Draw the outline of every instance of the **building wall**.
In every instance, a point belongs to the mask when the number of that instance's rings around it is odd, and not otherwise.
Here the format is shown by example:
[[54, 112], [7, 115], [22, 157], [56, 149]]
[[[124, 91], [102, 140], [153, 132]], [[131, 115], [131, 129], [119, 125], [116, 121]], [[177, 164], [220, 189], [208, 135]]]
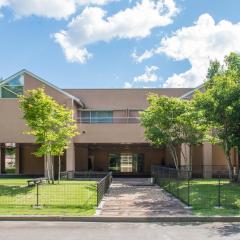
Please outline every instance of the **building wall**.
[[[213, 145], [212, 148], [212, 165], [216, 166], [215, 167], [215, 169], [227, 169], [227, 163], [224, 152], [221, 146], [217, 145]], [[232, 149], [231, 152], [231, 157], [232, 163], [234, 167], [237, 167], [238, 163], [238, 153], [236, 149]]]
[[78, 124], [80, 132], [80, 135], [79, 135], [74, 138], [74, 142], [77, 143], [145, 143], [147, 142], [144, 136], [144, 129], [138, 124], [133, 123], [129, 124]]
[[88, 146], [86, 145], [75, 144], [75, 167], [76, 171], [87, 171], [88, 169]]
[[40, 158], [35, 156], [34, 153], [37, 149], [37, 146], [33, 144], [21, 144], [20, 157], [20, 172], [21, 174], [32, 175], [44, 175], [44, 158], [42, 157]]
[[203, 167], [202, 168], [203, 162], [203, 146], [202, 144], [200, 145], [194, 146], [192, 149], [192, 168], [193, 176], [200, 176], [202, 175]]
[[[0, 99], [0, 110], [1, 114], [0, 121], [0, 143], [6, 143], [10, 142], [15, 143], [34, 143], [34, 137], [24, 134], [28, 129], [23, 118], [21, 111], [19, 108], [19, 103], [18, 99]], [[77, 107], [73, 104], [72, 99], [59, 92], [51, 87], [50, 87], [29, 75], [25, 73], [24, 78], [24, 91], [41, 87], [44, 87], [47, 94], [53, 97], [58, 103], [63, 104], [71, 109], [73, 109], [76, 111]]]
[[25, 122], [22, 118], [22, 116], [21, 112], [19, 108], [19, 104], [17, 99], [0, 99], [0, 110], [1, 114], [0, 121], [0, 143], [29, 143], [34, 142], [34, 138], [30, 136], [23, 134], [24, 131], [27, 131], [27, 126], [26, 128]]

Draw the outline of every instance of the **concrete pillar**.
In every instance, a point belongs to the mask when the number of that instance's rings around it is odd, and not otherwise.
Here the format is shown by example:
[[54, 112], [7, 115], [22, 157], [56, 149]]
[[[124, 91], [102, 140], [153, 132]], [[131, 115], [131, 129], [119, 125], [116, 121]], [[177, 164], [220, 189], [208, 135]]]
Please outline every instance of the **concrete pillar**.
[[203, 143], [203, 177], [206, 178], [211, 178], [212, 176], [212, 144], [208, 143]]
[[1, 145], [0, 146], [0, 173], [5, 173], [5, 145], [3, 144]]
[[191, 165], [189, 156], [190, 152], [190, 148], [188, 144], [182, 144], [181, 147], [180, 163], [181, 168], [189, 170], [191, 169], [191, 168], [190, 164]]
[[66, 151], [66, 171], [75, 171], [75, 147], [73, 142], [72, 141], [69, 145], [68, 149]]

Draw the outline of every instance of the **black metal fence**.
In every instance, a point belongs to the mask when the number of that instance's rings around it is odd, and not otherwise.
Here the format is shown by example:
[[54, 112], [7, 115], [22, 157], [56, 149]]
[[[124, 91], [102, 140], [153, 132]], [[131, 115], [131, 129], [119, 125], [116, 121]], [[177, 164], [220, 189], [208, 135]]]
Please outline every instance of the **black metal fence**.
[[97, 183], [97, 205], [99, 205], [105, 193], [107, 193], [108, 190], [111, 184], [112, 180], [112, 174], [111, 172], [109, 173], [102, 179]]
[[[59, 183], [51, 184], [45, 183], [42, 184], [38, 183], [32, 186], [28, 186], [27, 179], [21, 178], [5, 179], [7, 178], [0, 179], [0, 208], [9, 207], [29, 207], [29, 206], [57, 208], [79, 208], [84, 207], [93, 208], [98, 206], [104, 194], [108, 189], [110, 185], [111, 181], [111, 173], [101, 174], [95, 173], [91, 175], [88, 174], [86, 179], [86, 175], [83, 182], [81, 173], [73, 173], [74, 178], [70, 178], [71, 173], [67, 173], [68, 178], [63, 178]], [[62, 174], [62, 177], [67, 175]]]
[[197, 209], [208, 209], [216, 207], [219, 208], [223, 208], [240, 209], [240, 185], [232, 182], [227, 178], [228, 174], [227, 170], [223, 170], [216, 171], [214, 177], [206, 179], [200, 178], [195, 178], [192, 173], [192, 171], [182, 170], [184, 169], [179, 170], [157, 166], [152, 166], [152, 176], [156, 184], [157, 184], [167, 191], [173, 195], [178, 198], [188, 206]]

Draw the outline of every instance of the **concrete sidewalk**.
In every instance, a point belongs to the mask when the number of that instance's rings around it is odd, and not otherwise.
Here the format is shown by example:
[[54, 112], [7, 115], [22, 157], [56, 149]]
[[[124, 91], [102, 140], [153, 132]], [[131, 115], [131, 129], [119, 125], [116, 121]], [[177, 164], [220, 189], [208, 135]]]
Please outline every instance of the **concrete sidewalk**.
[[143, 178], [135, 179], [137, 178], [129, 179], [123, 178], [125, 179], [114, 179], [108, 194], [104, 197], [101, 210], [97, 212], [99, 216], [105, 216], [128, 217], [147, 217], [170, 216], [191, 216], [191, 211], [184, 208], [185, 205], [183, 204], [177, 199], [168, 194], [163, 190], [159, 187], [151, 184], [150, 179]]

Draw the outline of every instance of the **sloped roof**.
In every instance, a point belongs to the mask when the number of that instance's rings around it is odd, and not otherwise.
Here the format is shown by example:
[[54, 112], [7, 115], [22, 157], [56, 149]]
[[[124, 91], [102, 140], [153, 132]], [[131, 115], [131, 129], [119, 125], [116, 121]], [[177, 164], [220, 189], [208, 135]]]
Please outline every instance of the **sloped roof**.
[[128, 109], [145, 109], [149, 105], [147, 99], [148, 96], [151, 92], [160, 96], [163, 95], [170, 97], [180, 97], [184, 94], [194, 89], [190, 88], [132, 88], [128, 89], [122, 88], [120, 89], [65, 89], [63, 90], [81, 99], [85, 104], [86, 108], [93, 109], [113, 110]]
[[84, 103], [78, 98], [63, 90], [52, 84], [40, 77], [25, 69], [22, 69], [22, 70], [7, 78], [2, 81], [0, 81], [0, 86], [5, 84], [6, 83], [10, 81], [19, 75], [26, 74], [27, 74], [41, 82], [50, 87], [61, 93], [66, 96], [70, 98], [76, 102], [82, 107], [84, 107]]
[[188, 99], [190, 97], [194, 94], [196, 90], [200, 90], [204, 88], [204, 84], [202, 84], [197, 87], [191, 90], [180, 97], [180, 98], [184, 99]]

